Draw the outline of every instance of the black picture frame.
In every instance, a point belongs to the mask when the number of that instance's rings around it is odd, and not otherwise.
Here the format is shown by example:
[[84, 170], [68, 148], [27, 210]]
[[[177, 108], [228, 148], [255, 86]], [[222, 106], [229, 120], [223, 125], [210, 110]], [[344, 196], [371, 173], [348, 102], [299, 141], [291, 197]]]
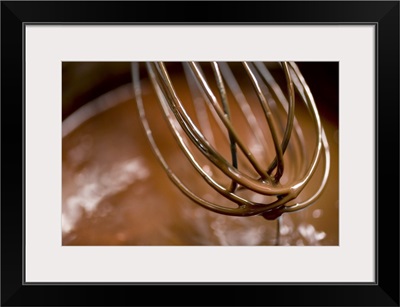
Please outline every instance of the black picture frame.
[[[1, 6], [1, 219], [1, 306], [212, 306], [399, 306], [399, 98], [399, 1], [220, 1], [155, 2], [151, 1], [2, 1]], [[24, 235], [25, 175], [24, 88], [24, 25], [31, 23], [57, 24], [82, 23], [191, 24], [306, 24], [375, 24], [376, 46], [376, 135], [376, 180], [375, 184], [376, 192], [376, 283], [341, 283], [301, 284], [271, 283], [235, 283], [229, 284], [203, 283], [95, 284], [27, 284], [24, 280]]]

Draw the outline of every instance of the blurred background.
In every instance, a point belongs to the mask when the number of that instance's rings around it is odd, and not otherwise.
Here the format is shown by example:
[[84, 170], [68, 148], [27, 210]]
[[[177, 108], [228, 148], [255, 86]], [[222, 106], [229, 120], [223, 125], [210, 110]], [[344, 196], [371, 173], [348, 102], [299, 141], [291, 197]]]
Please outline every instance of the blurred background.
[[[132, 87], [131, 62], [63, 62], [62, 67], [62, 119], [63, 123], [62, 160], [62, 245], [272, 245], [276, 243], [277, 221], [265, 219], [259, 216], [249, 217], [231, 217], [209, 211], [197, 205], [184, 196], [170, 181], [151, 150], [139, 118]], [[338, 62], [301, 62], [297, 63], [311, 90], [317, 105], [328, 140], [331, 154], [331, 170], [326, 189], [317, 202], [302, 211], [284, 214], [281, 218], [280, 245], [339, 245], [338, 145], [339, 141], [338, 119], [339, 67]], [[177, 148], [170, 145], [171, 137], [155, 116], [154, 132], [161, 141], [160, 145], [172, 161], [182, 161], [178, 157]], [[175, 70], [170, 63], [171, 74]], [[146, 96], [146, 85], [142, 89]], [[192, 180], [189, 173], [187, 180]], [[195, 178], [192, 183], [196, 185]]]

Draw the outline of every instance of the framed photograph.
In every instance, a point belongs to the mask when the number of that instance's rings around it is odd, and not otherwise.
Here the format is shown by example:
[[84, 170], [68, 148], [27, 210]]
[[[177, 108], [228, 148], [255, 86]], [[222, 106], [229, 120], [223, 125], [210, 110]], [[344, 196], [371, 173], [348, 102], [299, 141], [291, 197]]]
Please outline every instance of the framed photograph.
[[314, 306], [399, 306], [399, 1], [271, 1], [241, 2], [71, 1], [1, 2], [1, 111], [2, 117], [1, 306], [184, 306]]

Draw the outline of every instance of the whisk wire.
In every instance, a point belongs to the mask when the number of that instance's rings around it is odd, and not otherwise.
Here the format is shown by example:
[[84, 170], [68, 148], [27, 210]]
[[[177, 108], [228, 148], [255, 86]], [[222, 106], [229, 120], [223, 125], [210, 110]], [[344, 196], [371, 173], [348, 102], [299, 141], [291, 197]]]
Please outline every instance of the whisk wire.
[[[221, 99], [224, 113], [228, 120], [231, 121], [230, 110], [226, 92], [219, 67], [216, 62], [212, 62], [212, 66], [216, 80], [217, 80], [217, 84]], [[231, 156], [232, 158], [232, 164], [234, 168], [238, 168], [238, 164], [236, 146], [236, 142], [235, 137], [229, 129], [228, 130]], [[236, 181], [232, 180], [228, 191], [234, 192], [238, 185]]]
[[270, 177], [258, 162], [252, 153], [238, 136], [237, 132], [234, 128], [232, 124], [224, 115], [224, 113], [221, 109], [214, 94], [208, 85], [203, 75], [201, 74], [198, 63], [192, 62], [188, 64], [192, 67], [196, 77], [201, 85], [203, 90], [206, 94], [208, 104], [214, 108], [223, 124], [228, 129], [229, 133], [234, 139], [236, 143], [241, 150], [245, 155], [245, 156], [252, 165], [259, 175], [264, 179], [270, 182], [272, 181]]
[[[263, 167], [244, 142], [237, 132], [231, 117], [230, 104], [228, 100], [227, 87], [231, 90], [237, 104], [253, 133], [266, 152], [268, 147], [257, 120], [245, 96], [227, 63], [211, 63], [220, 100], [214, 94], [199, 64], [192, 61], [184, 65], [186, 77], [192, 76], [195, 81], [188, 81], [193, 97], [200, 94], [211, 112], [216, 116], [222, 126], [229, 143], [231, 162], [226, 159], [209, 141], [204, 135], [204, 131], [214, 140], [212, 127], [205, 129], [201, 119], [207, 118], [206, 111], [198, 101], [200, 97], [194, 97], [195, 110], [201, 110], [202, 115], [196, 114], [203, 129], [199, 129], [185, 110], [184, 103], [178, 96], [164, 63], [147, 62], [146, 65], [148, 74], [161, 106], [168, 126], [179, 146], [194, 168], [208, 184], [222, 197], [218, 203], [207, 200], [199, 196], [180, 180], [167, 163], [157, 145], [153, 135], [146, 115], [141, 88], [139, 69], [139, 63], [132, 63], [132, 75], [137, 106], [142, 123], [154, 152], [172, 181], [184, 194], [201, 206], [215, 212], [228, 215], [243, 216], [262, 215], [267, 218], [273, 219], [285, 212], [292, 212], [306, 207], [316, 201], [325, 186], [329, 172], [329, 149], [325, 133], [322, 128], [317, 108], [307, 85], [296, 64], [284, 62], [280, 64], [285, 74], [288, 100], [263, 63], [242, 63], [260, 102], [270, 133], [275, 151], [275, 156], [268, 167]], [[306, 157], [306, 151], [301, 145], [304, 138], [301, 128], [294, 114], [295, 92], [297, 92], [309, 111], [316, 133], [316, 146], [311, 156], [308, 168], [303, 166], [306, 163], [299, 163], [303, 175], [292, 174], [287, 185], [282, 185], [280, 180], [285, 173], [284, 156], [289, 144], [293, 143], [294, 151], [301, 157]], [[325, 151], [324, 162], [324, 173], [318, 190], [307, 201], [292, 203], [311, 179], [319, 163], [322, 149]], [[204, 170], [193, 151], [192, 145], [215, 167], [231, 180], [228, 187], [218, 181]], [[279, 138], [278, 126], [273, 116], [272, 105], [277, 105], [277, 101], [287, 113], [283, 136]], [[254, 178], [241, 170], [238, 161], [237, 146], [259, 176]], [[257, 202], [239, 193], [241, 191], [250, 191], [267, 197], [268, 201]], [[238, 205], [234, 208], [224, 205], [224, 199]], [[270, 197], [277, 197], [271, 202]], [[262, 86], [266, 87], [267, 91], [263, 90]], [[295, 136], [291, 142], [293, 132]], [[276, 169], [275, 175], [271, 173]]]

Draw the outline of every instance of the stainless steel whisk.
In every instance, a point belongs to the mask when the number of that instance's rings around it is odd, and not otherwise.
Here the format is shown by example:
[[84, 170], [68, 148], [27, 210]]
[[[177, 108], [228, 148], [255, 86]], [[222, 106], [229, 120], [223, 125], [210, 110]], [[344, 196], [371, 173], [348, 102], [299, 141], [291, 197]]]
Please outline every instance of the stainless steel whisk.
[[[166, 160], [155, 139], [146, 112], [146, 103], [142, 90], [143, 77], [140, 72], [139, 63], [132, 63], [132, 73], [135, 97], [141, 120], [153, 150], [172, 182], [190, 199], [201, 206], [217, 213], [234, 216], [248, 216], [261, 215], [267, 219], [275, 219], [286, 212], [298, 211], [314, 203], [322, 192], [328, 179], [330, 164], [329, 146], [313, 96], [298, 66], [293, 62], [273, 63], [278, 68], [284, 81], [279, 83], [269, 67], [271, 63], [253, 62], [234, 63], [218, 62], [188, 62], [180, 63], [186, 81], [184, 88], [191, 93], [190, 100], [176, 89], [175, 80], [164, 62], [145, 62], [146, 71], [163, 112], [164, 117], [175, 140], [197, 174], [216, 192], [212, 199], [203, 195], [198, 195], [189, 186], [189, 182], [181, 179]], [[316, 181], [312, 193], [308, 192], [305, 198], [299, 197], [312, 180]], [[296, 109], [309, 111], [300, 118]], [[304, 120], [311, 124], [311, 129], [303, 129]], [[316, 169], [320, 169], [316, 179]], [[303, 106], [298, 109], [299, 101]], [[252, 85], [246, 87], [242, 84]]]

